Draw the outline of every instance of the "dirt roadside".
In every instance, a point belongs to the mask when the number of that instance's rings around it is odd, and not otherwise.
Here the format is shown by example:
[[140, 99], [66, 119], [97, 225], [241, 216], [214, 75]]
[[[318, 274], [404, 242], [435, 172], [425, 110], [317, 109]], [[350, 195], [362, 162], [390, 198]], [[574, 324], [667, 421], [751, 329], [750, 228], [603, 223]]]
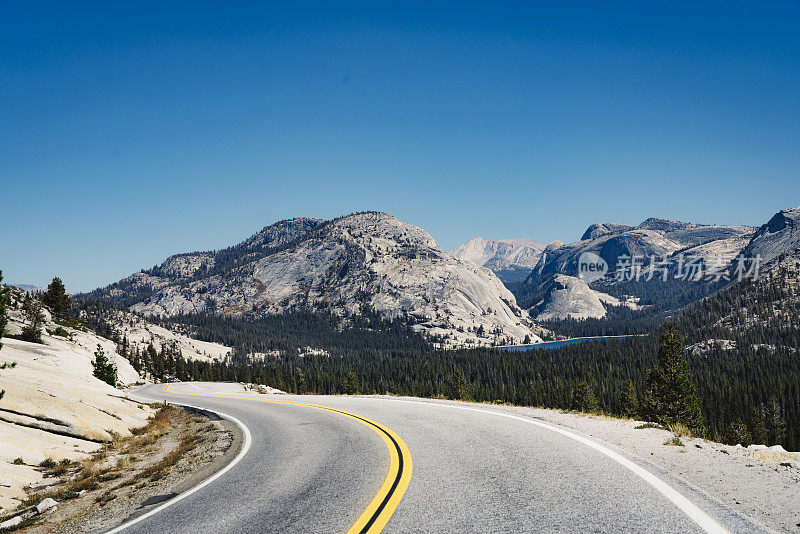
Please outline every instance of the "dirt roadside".
[[[47, 463], [40, 466], [45, 477], [39, 487], [29, 489], [29, 498], [20, 506], [20, 510], [29, 510], [17, 516], [19, 523], [0, 532], [46, 533], [50, 532], [71, 533], [102, 532], [147, 512], [166, 501], [201, 482], [221, 469], [236, 457], [243, 444], [243, 434], [235, 424], [212, 413], [186, 407], [154, 405], [161, 407], [148, 425], [130, 437], [114, 440], [92, 455], [90, 459], [80, 462]], [[0, 523], [10, 520], [10, 514], [0, 519]]]

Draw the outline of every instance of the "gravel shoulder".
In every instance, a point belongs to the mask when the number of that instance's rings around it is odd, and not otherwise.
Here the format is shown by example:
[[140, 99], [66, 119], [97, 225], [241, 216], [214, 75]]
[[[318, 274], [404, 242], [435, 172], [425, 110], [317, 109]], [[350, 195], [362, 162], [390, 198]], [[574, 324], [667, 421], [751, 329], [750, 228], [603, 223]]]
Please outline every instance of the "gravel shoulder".
[[49, 468], [41, 468], [43, 477], [39, 485], [30, 489], [25, 506], [41, 506], [45, 499], [53, 499], [56, 505], [40, 514], [35, 510], [21, 516], [26, 519], [13, 529], [18, 532], [43, 533], [56, 531], [64, 533], [102, 532], [147, 512], [173, 497], [203, 481], [225, 466], [238, 454], [244, 440], [241, 431], [235, 424], [209, 412], [174, 406], [170, 406], [157, 414], [147, 427], [130, 438], [119, 439], [100, 449], [88, 460], [79, 463], [59, 464]]
[[675, 436], [672, 432], [656, 428], [635, 428], [642, 425], [642, 421], [624, 420], [589, 415], [565, 413], [541, 409], [529, 409], [533, 417], [579, 431], [590, 437], [615, 445], [683, 480], [707, 493], [732, 509], [753, 519], [767, 527], [782, 532], [800, 532], [800, 453], [787, 453], [780, 450], [761, 450], [751, 447], [731, 446], [692, 437], [678, 437], [683, 446], [665, 444]]
[[[645, 422], [538, 408], [466, 403], [461, 404], [529, 417], [570, 430], [616, 448], [645, 466], [655, 466], [654, 472], [662, 472], [703, 492], [735, 511], [775, 531], [796, 533], [800, 532], [800, 453], [786, 452], [779, 448], [730, 446], [702, 439], [683, 436], [678, 439], [684, 445], [666, 445], [676, 434], [660, 428], [640, 428]], [[412, 398], [408, 400], [441, 403], [455, 403], [451, 401]]]

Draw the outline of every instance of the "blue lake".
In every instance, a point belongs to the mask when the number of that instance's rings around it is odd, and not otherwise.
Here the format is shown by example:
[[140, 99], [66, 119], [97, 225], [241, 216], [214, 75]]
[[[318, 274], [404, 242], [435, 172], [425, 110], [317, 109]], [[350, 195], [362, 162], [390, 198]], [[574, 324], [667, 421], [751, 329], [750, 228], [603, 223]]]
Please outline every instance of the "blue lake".
[[535, 349], [549, 349], [561, 347], [583, 342], [602, 339], [612, 339], [619, 340], [628, 337], [623, 335], [624, 336], [603, 336], [591, 337], [573, 338], [564, 340], [544, 342], [536, 344], [514, 346], [508, 347], [502, 347], [506, 350], [513, 351], [527, 351]]

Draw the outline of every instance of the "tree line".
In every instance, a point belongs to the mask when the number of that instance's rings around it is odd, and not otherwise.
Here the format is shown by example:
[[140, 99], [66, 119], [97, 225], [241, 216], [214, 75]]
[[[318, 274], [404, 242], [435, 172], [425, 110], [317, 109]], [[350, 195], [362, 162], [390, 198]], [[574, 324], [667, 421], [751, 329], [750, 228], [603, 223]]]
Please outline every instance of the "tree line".
[[[665, 325], [663, 310], [644, 315], [649, 334], [620, 340], [597, 340], [553, 349], [511, 353], [500, 349], [436, 350], [404, 320], [389, 322], [367, 308], [364, 314], [343, 318], [316, 309], [252, 319], [202, 314], [158, 320], [165, 327], [184, 329], [197, 338], [235, 347], [233, 357], [221, 362], [185, 361], [176, 347], [130, 349], [124, 339], [115, 339], [137, 369], [157, 379], [244, 381], [265, 384], [293, 393], [337, 394], [354, 392], [472, 399], [477, 401], [603, 412], [611, 415], [643, 418], [666, 424], [681, 422], [712, 439], [724, 442], [780, 444], [793, 449], [800, 448], [800, 302], [797, 268], [780, 268], [758, 282], [746, 281], [722, 289], [670, 315], [674, 326]], [[91, 324], [102, 336], [115, 336], [105, 304], [88, 301], [81, 304]], [[568, 321], [562, 324], [562, 329], [607, 328], [609, 324]], [[687, 352], [683, 347], [711, 339], [730, 340], [734, 347], [714, 344]], [[298, 354], [297, 348], [308, 345], [327, 350], [327, 355]], [[252, 353], [280, 350], [281, 356], [253, 360]], [[636, 313], [618, 309], [620, 324]], [[676, 286], [675, 302], [684, 298]]]

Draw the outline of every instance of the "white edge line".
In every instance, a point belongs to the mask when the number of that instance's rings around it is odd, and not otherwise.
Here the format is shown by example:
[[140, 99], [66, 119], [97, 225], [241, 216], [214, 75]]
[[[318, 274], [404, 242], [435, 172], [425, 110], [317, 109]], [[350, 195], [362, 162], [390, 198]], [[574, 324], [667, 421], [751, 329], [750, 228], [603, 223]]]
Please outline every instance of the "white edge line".
[[223, 475], [237, 464], [243, 458], [250, 448], [252, 441], [252, 437], [248, 428], [240, 421], [236, 418], [221, 412], [203, 407], [177, 402], [166, 401], [169, 403], [197, 409], [214, 413], [236, 424], [244, 432], [244, 445], [235, 458], [222, 469], [200, 483], [174, 497], [152, 510], [142, 515], [120, 525], [111, 530], [107, 531], [106, 534], [115, 534], [124, 530], [146, 519], [175, 504], [211, 483]]
[[663, 495], [706, 532], [716, 534], [730, 534], [730, 531], [716, 521], [707, 513], [665, 482], [652, 473], [616, 452], [604, 446], [589, 439], [559, 427], [530, 418], [483, 409], [466, 406], [398, 399], [386, 399], [400, 402], [458, 409], [505, 417], [531, 424], [553, 431], [579, 442], [605, 455], [637, 475]]

